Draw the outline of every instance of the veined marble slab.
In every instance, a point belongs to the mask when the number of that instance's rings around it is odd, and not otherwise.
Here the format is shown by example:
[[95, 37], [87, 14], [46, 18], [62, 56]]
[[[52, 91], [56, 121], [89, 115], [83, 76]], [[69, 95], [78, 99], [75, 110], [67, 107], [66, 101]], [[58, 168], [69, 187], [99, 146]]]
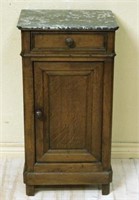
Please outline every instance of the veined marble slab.
[[118, 27], [118, 26], [112, 11], [108, 10], [22, 10], [19, 19], [17, 26], [20, 29], [26, 29], [33, 30], [37, 29], [50, 30], [58, 30], [65, 31], [63, 30], [82, 31], [86, 30], [90, 31], [94, 30], [95, 31], [101, 30], [102, 31], [112, 30], [113, 31], [119, 28]]

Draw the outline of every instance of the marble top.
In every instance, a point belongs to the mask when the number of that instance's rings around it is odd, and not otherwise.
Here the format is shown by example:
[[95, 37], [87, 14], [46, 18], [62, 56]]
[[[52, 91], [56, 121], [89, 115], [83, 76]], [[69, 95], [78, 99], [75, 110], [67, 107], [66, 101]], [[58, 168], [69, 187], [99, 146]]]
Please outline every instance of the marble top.
[[105, 31], [110, 30], [114, 30], [118, 29], [118, 26], [116, 22], [115, 18], [113, 14], [110, 10], [22, 10], [19, 19], [17, 26], [19, 29], [24, 30], [36, 30], [40, 29], [45, 30], [54, 30], [58, 31], [58, 30], [62, 31], [67, 30], [78, 31], [85, 30], [89, 31], [94, 30], [100, 30]]

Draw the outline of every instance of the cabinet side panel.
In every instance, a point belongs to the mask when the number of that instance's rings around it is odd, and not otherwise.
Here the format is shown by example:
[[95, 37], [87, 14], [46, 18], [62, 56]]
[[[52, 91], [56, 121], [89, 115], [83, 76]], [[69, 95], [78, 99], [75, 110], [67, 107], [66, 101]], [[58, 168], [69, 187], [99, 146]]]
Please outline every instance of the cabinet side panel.
[[115, 47], [115, 32], [109, 32], [108, 35], [108, 39], [107, 52], [110, 53], [110, 52], [114, 53]]
[[112, 105], [113, 87], [113, 60], [106, 60], [104, 66], [104, 80], [103, 101], [103, 122], [102, 139], [102, 158], [103, 168], [107, 170], [108, 169], [110, 169], [111, 165], [110, 167], [111, 160], [110, 162], [111, 156], [111, 136], [112, 118]]
[[21, 32], [22, 42], [22, 53], [25, 53], [30, 52], [30, 39], [31, 41], [30, 36], [30, 31], [23, 31]]
[[92, 107], [92, 131], [94, 132], [92, 140], [92, 152], [97, 159], [100, 160], [101, 160], [101, 151], [102, 151], [101, 147], [101, 143], [102, 125], [102, 102], [103, 96], [102, 98], [103, 92], [103, 64], [104, 66], [103, 62], [99, 62], [94, 71], [94, 76], [93, 91], [93, 95], [92, 100], [93, 98]]
[[31, 171], [33, 170], [33, 166], [35, 161], [35, 150], [34, 139], [35, 141], [34, 134], [34, 104], [33, 79], [33, 74], [32, 63], [29, 58], [23, 58], [23, 76], [24, 94], [24, 122], [25, 140], [25, 166], [26, 170]]

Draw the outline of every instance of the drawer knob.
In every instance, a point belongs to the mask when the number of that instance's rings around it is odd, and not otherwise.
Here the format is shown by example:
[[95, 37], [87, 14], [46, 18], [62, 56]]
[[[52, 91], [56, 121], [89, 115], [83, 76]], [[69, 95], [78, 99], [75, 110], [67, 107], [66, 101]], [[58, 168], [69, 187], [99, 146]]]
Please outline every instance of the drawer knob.
[[70, 48], [74, 48], [75, 47], [75, 43], [73, 39], [71, 38], [66, 38], [65, 41], [66, 45]]
[[39, 110], [36, 110], [35, 114], [36, 118], [41, 120], [43, 118], [43, 114], [42, 110], [38, 109]]

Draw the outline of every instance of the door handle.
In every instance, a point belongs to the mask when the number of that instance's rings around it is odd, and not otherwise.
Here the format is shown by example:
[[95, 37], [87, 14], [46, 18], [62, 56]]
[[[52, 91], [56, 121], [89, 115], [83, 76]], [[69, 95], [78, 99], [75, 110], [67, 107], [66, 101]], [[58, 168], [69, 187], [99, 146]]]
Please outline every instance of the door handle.
[[43, 118], [43, 113], [41, 109], [37, 109], [39, 110], [36, 110], [35, 115], [37, 119], [42, 120]]

